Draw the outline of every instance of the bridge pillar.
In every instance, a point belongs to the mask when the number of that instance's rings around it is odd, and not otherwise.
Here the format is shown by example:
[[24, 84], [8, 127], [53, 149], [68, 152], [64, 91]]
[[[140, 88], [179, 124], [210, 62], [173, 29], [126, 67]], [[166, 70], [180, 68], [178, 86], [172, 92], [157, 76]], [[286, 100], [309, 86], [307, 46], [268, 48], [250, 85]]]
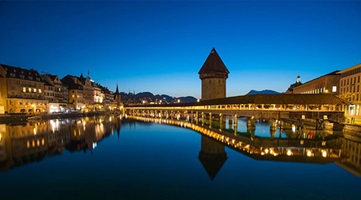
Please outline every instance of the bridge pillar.
[[269, 120], [270, 130], [270, 134], [271, 138], [275, 138], [274, 137], [276, 133], [277, 128], [277, 124], [278, 120], [272, 119]]
[[202, 127], [204, 125], [205, 117], [205, 115], [203, 111], [201, 114], [201, 119]]
[[255, 120], [253, 115], [252, 117], [248, 117], [247, 120], [247, 129], [255, 129]]
[[209, 113], [209, 127], [212, 128], [212, 113]]
[[233, 117], [234, 118], [233, 123], [233, 125], [235, 133], [237, 133], [238, 129], [238, 117], [236, 113]]
[[223, 121], [224, 119], [222, 113], [220, 113], [219, 116], [219, 118], [220, 130], [223, 130], [224, 122]]
[[198, 124], [199, 120], [199, 115], [198, 110], [195, 115], [195, 123]]
[[233, 120], [232, 122], [232, 118], [230, 115], [228, 118], [228, 129], [231, 129], [232, 128]]
[[255, 128], [248, 128], [248, 125], [247, 128], [247, 133], [249, 133], [251, 137], [251, 139], [252, 141], [255, 136]]
[[276, 130], [277, 128], [277, 120], [273, 119], [271, 119], [269, 120], [270, 130]]

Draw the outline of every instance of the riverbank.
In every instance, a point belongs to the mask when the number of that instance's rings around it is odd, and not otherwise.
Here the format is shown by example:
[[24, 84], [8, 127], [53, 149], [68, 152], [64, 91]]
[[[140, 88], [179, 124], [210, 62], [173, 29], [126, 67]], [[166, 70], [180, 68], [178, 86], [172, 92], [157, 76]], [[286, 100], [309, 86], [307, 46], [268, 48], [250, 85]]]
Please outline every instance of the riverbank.
[[113, 114], [110, 112], [81, 112], [77, 113], [73, 112], [75, 113], [64, 113], [44, 114], [37, 114], [39, 115], [31, 114], [25, 114], [5, 115], [0, 115], [0, 124], [6, 124], [21, 123], [29, 121], [29, 118], [35, 118], [38, 120], [48, 120], [53, 119], [70, 118], [85, 117], [89, 117], [102, 115]]

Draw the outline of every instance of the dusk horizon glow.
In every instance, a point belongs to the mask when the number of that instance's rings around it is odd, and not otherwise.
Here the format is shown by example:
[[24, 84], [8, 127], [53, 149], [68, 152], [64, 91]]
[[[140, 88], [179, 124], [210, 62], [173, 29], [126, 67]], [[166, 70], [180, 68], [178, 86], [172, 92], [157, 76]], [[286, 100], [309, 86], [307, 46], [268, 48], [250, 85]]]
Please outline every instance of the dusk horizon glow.
[[28, 69], [36, 69], [40, 74], [47, 73], [57, 75], [61, 78], [69, 74], [77, 76], [89, 74], [94, 81], [114, 91], [117, 83], [121, 92], [151, 92], [155, 94], [167, 94], [175, 97], [190, 96], [201, 98], [201, 82], [198, 73], [213, 46], [230, 72], [227, 82], [227, 96], [243, 95], [253, 89], [258, 90], [268, 89], [283, 92], [300, 76], [303, 83], [336, 70], [342, 70], [361, 63], [361, 28], [360, 24], [361, 14], [361, 2], [357, 1], [258, 1], [254, 2], [248, 1], [235, 2], [207, 1], [108, 1], [104, 2], [96, 1], [87, 2], [75, 1], [8, 2], [0, 1], [0, 22], [2, 29], [0, 33], [0, 63]]

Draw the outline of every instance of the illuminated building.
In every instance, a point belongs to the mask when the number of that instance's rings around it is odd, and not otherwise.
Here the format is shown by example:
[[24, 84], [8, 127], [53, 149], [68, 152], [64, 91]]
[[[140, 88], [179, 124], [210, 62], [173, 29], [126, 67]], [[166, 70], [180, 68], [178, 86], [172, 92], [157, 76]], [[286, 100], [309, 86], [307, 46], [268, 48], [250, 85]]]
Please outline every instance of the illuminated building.
[[44, 85], [44, 89], [45, 99], [49, 101], [48, 107], [48, 111], [49, 113], [58, 112], [63, 112], [67, 109], [68, 97], [68, 91], [67, 87], [63, 84], [57, 75], [45, 74], [46, 75], [42, 75], [42, 77], [45, 83]]
[[91, 83], [91, 80], [89, 76], [85, 77], [81, 74], [79, 78], [78, 76], [78, 80], [80, 81], [83, 88], [83, 98], [84, 104], [86, 111], [92, 110], [93, 109], [94, 97], [94, 92], [93, 87]]
[[62, 83], [68, 86], [68, 95], [69, 107], [73, 110], [81, 110], [85, 107], [83, 97], [83, 87], [81, 83], [76, 76], [68, 75], [61, 79]]
[[299, 84], [292, 88], [292, 92], [289, 91], [290, 89], [285, 93], [291, 93], [298, 94], [302, 93], [303, 94], [320, 94], [324, 93], [335, 94], [339, 94], [340, 84], [340, 75], [339, 71], [335, 71], [328, 74], [324, 75], [302, 84], [298, 78], [297, 79], [296, 84], [299, 83]]
[[36, 70], [30, 69], [30, 70], [22, 68], [1, 64], [0, 67], [0, 114], [6, 113], [35, 113], [46, 112], [48, 102], [45, 98], [44, 93], [44, 83], [40, 75]]
[[359, 64], [340, 71], [341, 76], [340, 81], [340, 97], [350, 102], [350, 105], [346, 106], [345, 111], [345, 116], [346, 116], [348, 120], [346, 121], [349, 123], [356, 123], [360, 124], [361, 122], [361, 114], [360, 110], [361, 100], [361, 92], [360, 88], [361, 82], [360, 83], [361, 69], [361, 64]]

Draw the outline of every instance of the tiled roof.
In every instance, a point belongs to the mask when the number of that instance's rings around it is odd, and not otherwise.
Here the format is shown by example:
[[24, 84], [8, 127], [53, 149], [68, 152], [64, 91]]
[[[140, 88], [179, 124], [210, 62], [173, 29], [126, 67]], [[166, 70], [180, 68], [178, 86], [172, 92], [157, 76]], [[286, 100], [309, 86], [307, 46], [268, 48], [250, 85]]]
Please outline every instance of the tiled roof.
[[37, 70], [31, 69], [30, 70], [18, 67], [10, 66], [11, 65], [0, 64], [0, 65], [6, 72], [6, 77], [8, 78], [12, 78], [28, 80], [32, 81], [43, 82], [43, 80]]
[[309, 105], [313, 104], [317, 105], [328, 104], [336, 105], [347, 104], [346, 102], [335, 95], [331, 94], [258, 94], [254, 95], [248, 95], [232, 97], [219, 99], [207, 100], [199, 102], [204, 105], [209, 104], [220, 104], [224, 102], [226, 104], [284, 104], [290, 104]]
[[83, 89], [82, 85], [81, 85], [76, 82], [77, 78], [77, 77], [70, 75], [68, 75], [64, 77], [61, 80], [61, 82], [69, 87], [69, 89], [76, 89], [81, 90]]
[[[156, 105], [159, 106], [169, 107], [174, 106], [180, 106], [213, 105], [238, 104], [273, 104], [284, 105], [288, 104], [309, 105], [322, 105], [326, 104], [337, 105], [347, 104], [349, 103], [333, 94], [257, 94], [253, 95], [247, 95], [216, 99], [204, 100], [199, 102], [191, 103], [166, 104], [162, 105]], [[153, 104], [148, 106], [154, 106]]]
[[207, 58], [202, 67], [198, 73], [198, 74], [215, 73], [223, 73], [228, 74], [229, 72], [222, 60], [215, 49], [213, 48]]

